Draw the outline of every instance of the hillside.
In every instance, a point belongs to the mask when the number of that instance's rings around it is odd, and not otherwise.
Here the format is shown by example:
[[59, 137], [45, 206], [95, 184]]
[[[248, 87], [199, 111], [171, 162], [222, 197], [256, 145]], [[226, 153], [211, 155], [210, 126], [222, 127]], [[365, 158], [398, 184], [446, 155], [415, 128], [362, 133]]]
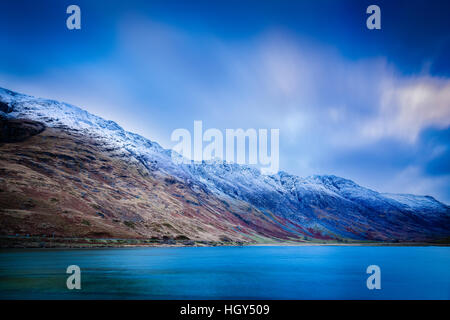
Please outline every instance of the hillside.
[[324, 240], [429, 241], [450, 237], [450, 207], [428, 196], [384, 194], [360, 186], [350, 180], [334, 176], [314, 176], [303, 178], [283, 172], [268, 176], [251, 167], [217, 161], [185, 164], [174, 164], [171, 159], [171, 151], [163, 149], [160, 145], [141, 136], [125, 131], [115, 123], [93, 115], [77, 107], [55, 101], [32, 97], [0, 88], [0, 213], [1, 217], [0, 236], [43, 235], [47, 237], [169, 239], [228, 242], [232, 241], [251, 242], [285, 241]]

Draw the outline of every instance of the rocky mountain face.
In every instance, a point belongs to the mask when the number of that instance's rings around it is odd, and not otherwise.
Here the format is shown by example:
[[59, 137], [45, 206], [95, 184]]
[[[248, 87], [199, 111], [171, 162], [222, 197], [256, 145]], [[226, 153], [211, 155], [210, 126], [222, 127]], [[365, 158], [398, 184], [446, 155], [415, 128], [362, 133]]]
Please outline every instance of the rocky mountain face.
[[428, 196], [384, 194], [362, 187], [352, 181], [334, 176], [314, 176], [303, 178], [283, 172], [273, 175], [262, 175], [256, 168], [217, 161], [197, 163], [177, 164], [172, 161], [172, 152], [141, 136], [125, 131], [114, 122], [105, 120], [72, 105], [25, 95], [0, 88], [0, 235], [42, 235], [64, 237], [182, 239], [214, 241], [266, 242], [273, 240], [291, 240], [300, 241], [316, 239], [341, 240], [426, 241], [450, 237], [450, 207]]

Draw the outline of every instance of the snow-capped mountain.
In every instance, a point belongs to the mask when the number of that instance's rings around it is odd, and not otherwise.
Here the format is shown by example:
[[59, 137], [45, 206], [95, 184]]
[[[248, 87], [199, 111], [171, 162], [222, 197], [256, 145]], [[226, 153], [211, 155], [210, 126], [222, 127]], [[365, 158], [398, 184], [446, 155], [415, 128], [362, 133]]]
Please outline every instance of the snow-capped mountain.
[[[259, 170], [248, 166], [215, 161], [177, 164], [172, 161], [172, 151], [163, 149], [160, 145], [141, 136], [124, 130], [114, 122], [102, 119], [79, 108], [68, 104], [21, 94], [0, 88], [0, 116], [3, 122], [25, 119], [42, 123], [60, 139], [52, 148], [64, 151], [64, 156], [77, 160], [80, 155], [69, 154], [69, 150], [63, 146], [59, 134], [74, 136], [88, 146], [98, 146], [100, 151], [90, 151], [92, 158], [98, 159], [96, 152], [106, 153], [111, 160], [138, 166], [142, 179], [154, 179], [153, 187], [164, 181], [164, 191], [154, 191], [145, 187], [133, 189], [134, 196], [146, 197], [147, 201], [136, 211], [125, 213], [118, 219], [113, 207], [105, 213], [99, 212], [105, 219], [119, 220], [132, 217], [137, 235], [142, 236], [169, 234], [169, 230], [156, 231], [148, 225], [158, 217], [158, 223], [163, 223], [165, 213], [174, 211], [182, 217], [169, 217], [177, 226], [177, 232], [183, 232], [182, 228], [190, 229], [190, 238], [207, 238], [206, 231], [194, 231], [195, 223], [203, 225], [202, 230], [213, 226], [217, 236], [221, 233], [229, 238], [251, 241], [258, 237], [284, 239], [315, 239], [402, 240], [425, 240], [448, 237], [450, 233], [450, 207], [428, 196], [384, 194], [360, 186], [350, 180], [334, 176], [314, 176], [303, 178], [283, 172], [272, 175], [262, 175]], [[83, 189], [80, 194], [92, 194], [92, 199], [86, 202], [90, 206], [101, 206], [102, 200], [83, 184], [86, 172], [78, 172], [82, 177], [78, 178], [81, 182], [74, 189]], [[121, 183], [133, 184], [122, 173], [102, 182], [114, 188]], [[49, 173], [53, 169], [47, 160], [33, 159], [33, 165], [28, 165], [29, 170], [43, 165]], [[98, 174], [106, 170], [110, 173], [117, 169], [106, 164], [93, 171]], [[12, 190], [13, 179], [3, 178], [5, 189]], [[27, 157], [16, 153], [16, 163], [23, 163]], [[185, 221], [189, 215], [188, 227], [179, 221]], [[194, 210], [198, 215], [185, 213]], [[85, 160], [79, 160], [82, 167]], [[68, 179], [68, 175], [60, 174]]]

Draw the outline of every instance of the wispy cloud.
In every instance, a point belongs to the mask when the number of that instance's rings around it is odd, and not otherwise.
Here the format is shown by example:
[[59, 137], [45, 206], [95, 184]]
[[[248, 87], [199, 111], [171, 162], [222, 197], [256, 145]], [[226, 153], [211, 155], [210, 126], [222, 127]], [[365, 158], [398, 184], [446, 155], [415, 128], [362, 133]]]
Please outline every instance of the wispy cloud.
[[[79, 105], [106, 118], [114, 120], [129, 130], [135, 131], [170, 147], [170, 133], [176, 128], [191, 128], [194, 120], [203, 120], [205, 128], [280, 128], [280, 162], [282, 169], [301, 175], [317, 173], [333, 173], [340, 174], [382, 191], [409, 192], [404, 182], [422, 184], [421, 193], [434, 194], [433, 180], [442, 189], [450, 189], [450, 179], [447, 174], [427, 176], [424, 169], [427, 159], [422, 159], [420, 153], [422, 133], [430, 128], [445, 130], [450, 126], [450, 80], [425, 74], [405, 75], [384, 57], [353, 59], [347, 58], [331, 47], [305, 40], [278, 29], [269, 29], [242, 40], [221, 38], [207, 32], [185, 30], [137, 15], [123, 17], [117, 26], [116, 47], [101, 63], [75, 65], [34, 75], [0, 75], [0, 84], [24, 92], [58, 99]], [[392, 164], [369, 162], [364, 154], [376, 146], [384, 159], [392, 159]], [[407, 149], [411, 156], [401, 162], [397, 161], [394, 150], [400, 147]], [[350, 157], [359, 164], [351, 166], [341, 161]], [[434, 147], [438, 149], [449, 145], [442, 142]], [[379, 148], [380, 143], [386, 144], [386, 148]], [[356, 165], [365, 170], [355, 170]], [[379, 172], [376, 176], [368, 172]]]
[[436, 78], [427, 76], [402, 79], [395, 79], [397, 83], [392, 82], [384, 88], [378, 108], [378, 113], [371, 122], [365, 123], [362, 129], [365, 136], [377, 139], [387, 137], [392, 137], [404, 140], [410, 143], [414, 143], [422, 130], [432, 127], [440, 129], [444, 129], [450, 126], [450, 79]]

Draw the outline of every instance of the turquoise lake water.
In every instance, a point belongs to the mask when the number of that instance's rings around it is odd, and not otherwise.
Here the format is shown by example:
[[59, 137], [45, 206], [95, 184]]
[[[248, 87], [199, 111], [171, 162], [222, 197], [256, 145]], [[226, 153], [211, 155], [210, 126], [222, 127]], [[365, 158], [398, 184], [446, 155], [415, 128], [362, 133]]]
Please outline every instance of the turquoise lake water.
[[[368, 247], [334, 246], [268, 247], [216, 247], [84, 249], [52, 249], [6, 250], [0, 251], [0, 299], [7, 299], [450, 299], [450, 247]], [[66, 268], [70, 265], [78, 265], [81, 269], [81, 290], [68, 290], [66, 286]], [[368, 276], [365, 269], [370, 265], [378, 265], [381, 269], [381, 290], [368, 290], [366, 284]]]

